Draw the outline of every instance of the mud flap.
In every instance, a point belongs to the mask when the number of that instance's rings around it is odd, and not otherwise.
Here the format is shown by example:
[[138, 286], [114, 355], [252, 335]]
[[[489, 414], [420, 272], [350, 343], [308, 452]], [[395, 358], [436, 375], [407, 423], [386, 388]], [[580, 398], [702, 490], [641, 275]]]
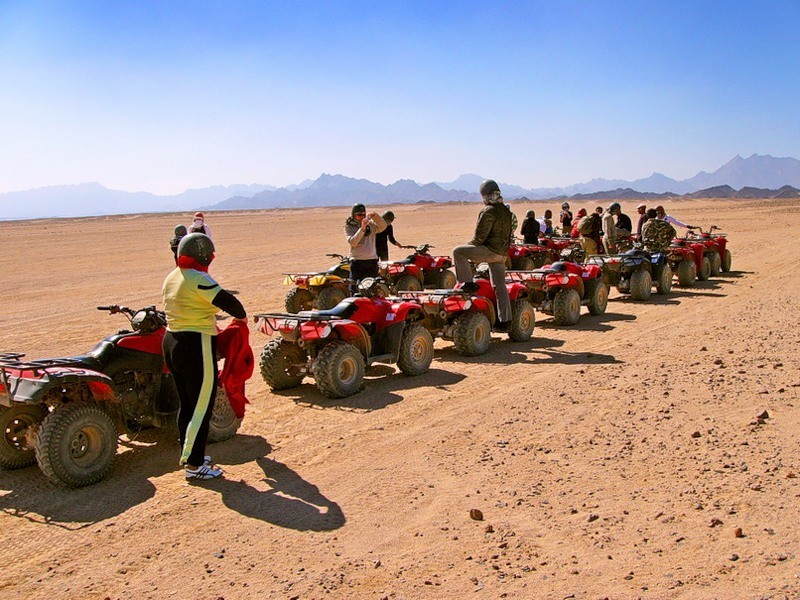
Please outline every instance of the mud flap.
[[396, 363], [399, 357], [400, 347], [402, 336], [408, 323], [404, 321], [402, 322], [395, 323], [385, 328], [386, 342], [386, 353], [391, 354], [393, 363]]

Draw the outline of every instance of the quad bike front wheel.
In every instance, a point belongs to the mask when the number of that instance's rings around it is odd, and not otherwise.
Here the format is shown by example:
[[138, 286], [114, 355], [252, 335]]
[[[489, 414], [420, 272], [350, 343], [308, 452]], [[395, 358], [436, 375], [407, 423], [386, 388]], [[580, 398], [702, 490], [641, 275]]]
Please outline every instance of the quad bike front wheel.
[[237, 432], [243, 419], [237, 417], [234, 411], [227, 394], [222, 386], [217, 388], [211, 419], [209, 423], [209, 429], [207, 439], [209, 443], [215, 443], [224, 441], [233, 437]]
[[652, 276], [650, 272], [646, 270], [640, 270], [635, 272], [631, 275], [629, 288], [631, 299], [639, 301], [645, 301], [649, 299], [652, 293]]
[[670, 264], [664, 264], [659, 277], [655, 284], [657, 293], [662, 294], [668, 294], [671, 290], [672, 286], [673, 274]]
[[569, 326], [574, 325], [578, 322], [580, 317], [581, 299], [579, 293], [573, 289], [563, 289], [558, 291], [553, 299], [553, 313], [555, 324]]
[[491, 324], [485, 314], [477, 312], [467, 312], [455, 319], [453, 333], [453, 339], [456, 352], [464, 356], [476, 356], [485, 353], [488, 349], [491, 338]]
[[36, 458], [40, 468], [47, 478], [58, 485], [75, 488], [92, 484], [102, 480], [111, 468], [116, 454], [118, 439], [118, 434], [113, 421], [109, 415], [100, 405], [90, 402], [74, 402], [59, 406], [43, 420], [36, 438]]
[[412, 323], [405, 328], [400, 345], [400, 350], [397, 364], [400, 371], [407, 375], [413, 376], [422, 374], [428, 371], [434, 355], [434, 349], [433, 340], [429, 331], [422, 325], [418, 323]]
[[31, 433], [49, 413], [44, 405], [15, 404], [11, 407], [0, 407], [0, 468], [7, 469], [17, 469], [34, 464], [36, 460], [34, 446], [31, 442], [32, 438]]
[[682, 287], [689, 287], [693, 285], [697, 277], [696, 266], [694, 260], [687, 259], [680, 262], [677, 269], [678, 285]]
[[313, 369], [317, 387], [323, 395], [329, 398], [343, 398], [355, 394], [362, 388], [365, 369], [364, 357], [358, 348], [344, 341], [335, 341], [327, 344], [321, 349], [314, 362]]
[[721, 265], [721, 260], [719, 252], [713, 252], [710, 256], [710, 261], [711, 265], [710, 276], [718, 276], [722, 270]]
[[335, 286], [329, 286], [322, 289], [319, 293], [314, 303], [314, 307], [320, 310], [326, 310], [334, 307], [347, 297], [345, 292], [342, 288]]
[[697, 274], [697, 279], [701, 281], [705, 281], [709, 279], [711, 275], [711, 262], [708, 256], [704, 255], [702, 261], [702, 266], [701, 270]]
[[399, 291], [401, 290], [406, 291], [420, 291], [423, 289], [421, 283], [418, 278], [412, 275], [402, 275], [397, 278], [395, 285], [395, 289]]
[[590, 314], [595, 315], [600, 315], [605, 313], [607, 308], [609, 293], [609, 289], [605, 282], [599, 279], [594, 281], [593, 285], [587, 284], [587, 292], [589, 301], [588, 306]]
[[303, 310], [309, 310], [313, 309], [314, 303], [314, 299], [313, 295], [309, 290], [302, 288], [294, 288], [288, 292], [285, 298], [285, 307], [288, 313], [296, 314]]
[[510, 340], [517, 342], [527, 341], [531, 338], [535, 327], [535, 310], [531, 303], [525, 298], [519, 298], [512, 302], [512, 316], [511, 327], [508, 335]]
[[261, 375], [266, 384], [274, 391], [289, 389], [299, 385], [305, 376], [301, 366], [306, 363], [307, 355], [305, 351], [296, 344], [287, 341], [283, 339], [273, 339], [266, 344], [261, 353], [259, 365]]

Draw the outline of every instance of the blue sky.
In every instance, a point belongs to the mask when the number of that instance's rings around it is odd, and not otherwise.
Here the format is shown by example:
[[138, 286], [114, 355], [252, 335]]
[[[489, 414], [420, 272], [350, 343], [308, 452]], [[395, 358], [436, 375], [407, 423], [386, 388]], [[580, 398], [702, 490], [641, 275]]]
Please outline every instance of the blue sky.
[[659, 171], [678, 180], [716, 169], [735, 155], [767, 154], [800, 158], [800, 1], [680, 1], [424, 2], [185, 1], [154, 2], [0, 0], [0, 193], [47, 186], [95, 181], [113, 189], [170, 193], [217, 184], [252, 183], [287, 185], [330, 172], [388, 184], [404, 177], [422, 182], [451, 180], [468, 172], [531, 188], [563, 186], [597, 177], [635, 179]]

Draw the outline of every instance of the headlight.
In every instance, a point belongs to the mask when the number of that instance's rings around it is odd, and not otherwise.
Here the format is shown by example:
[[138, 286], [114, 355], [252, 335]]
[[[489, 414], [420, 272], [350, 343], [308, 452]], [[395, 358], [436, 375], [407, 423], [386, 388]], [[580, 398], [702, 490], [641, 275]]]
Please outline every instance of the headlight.
[[471, 299], [468, 299], [464, 304], [464, 310], [469, 310], [472, 306], [473, 303]]

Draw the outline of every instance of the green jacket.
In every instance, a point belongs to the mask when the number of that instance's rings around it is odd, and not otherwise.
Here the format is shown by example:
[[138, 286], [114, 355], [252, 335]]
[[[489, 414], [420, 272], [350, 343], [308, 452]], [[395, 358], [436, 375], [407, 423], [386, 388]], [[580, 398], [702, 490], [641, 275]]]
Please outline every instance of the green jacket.
[[512, 213], [504, 204], [500, 203], [486, 205], [481, 211], [478, 216], [474, 237], [470, 244], [476, 246], [484, 246], [492, 252], [499, 255], [506, 255], [510, 244], [512, 232]]

